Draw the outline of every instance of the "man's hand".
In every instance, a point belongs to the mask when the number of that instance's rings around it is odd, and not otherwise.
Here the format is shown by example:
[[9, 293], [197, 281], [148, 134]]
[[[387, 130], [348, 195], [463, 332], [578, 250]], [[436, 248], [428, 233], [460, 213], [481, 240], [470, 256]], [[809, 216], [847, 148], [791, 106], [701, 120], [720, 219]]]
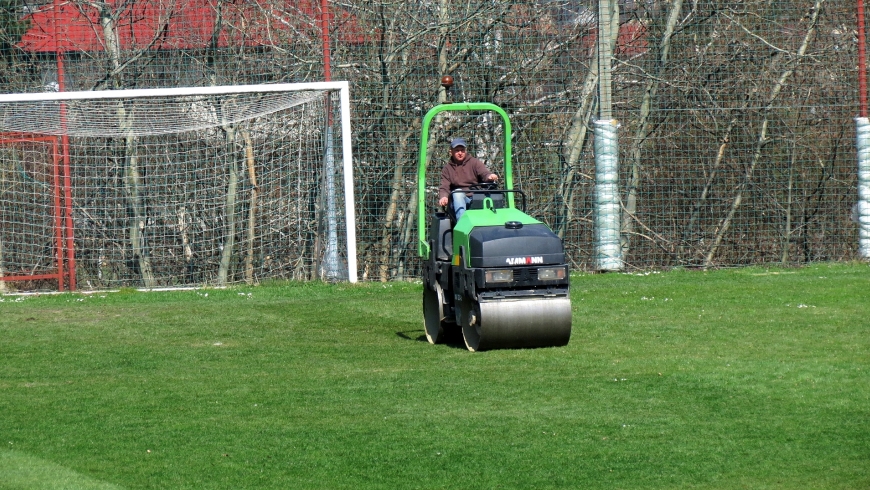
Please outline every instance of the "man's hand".
[[446, 197], [441, 197], [438, 202], [438, 203], [441, 207], [445, 207], [448, 203], [448, 198]]
[[498, 181], [498, 177], [495, 173], [491, 174], [487, 177], [487, 180], [492, 182], [496, 182]]

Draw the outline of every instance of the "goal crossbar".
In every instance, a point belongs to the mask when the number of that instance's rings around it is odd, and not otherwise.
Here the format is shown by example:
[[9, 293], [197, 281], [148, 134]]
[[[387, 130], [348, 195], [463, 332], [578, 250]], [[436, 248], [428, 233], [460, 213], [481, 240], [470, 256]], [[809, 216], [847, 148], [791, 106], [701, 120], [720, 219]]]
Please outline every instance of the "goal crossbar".
[[223, 95], [230, 94], [284, 92], [292, 90], [299, 91], [328, 91], [341, 90], [343, 99], [346, 91], [349, 97], [349, 83], [345, 81], [294, 83], [254, 85], [237, 85], [143, 89], [127, 89], [103, 91], [42, 92], [34, 93], [0, 94], [0, 103], [7, 102], [17, 102], [79, 99], [127, 99], [152, 97], [174, 97], [190, 95]]

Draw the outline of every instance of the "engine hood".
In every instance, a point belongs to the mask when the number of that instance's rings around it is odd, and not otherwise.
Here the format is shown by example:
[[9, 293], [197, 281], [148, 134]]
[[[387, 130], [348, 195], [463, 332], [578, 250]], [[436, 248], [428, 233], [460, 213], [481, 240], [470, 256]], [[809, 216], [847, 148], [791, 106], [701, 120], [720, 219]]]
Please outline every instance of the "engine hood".
[[562, 264], [566, 262], [562, 240], [556, 235], [543, 223], [531, 224], [508, 223], [500, 226], [475, 227], [468, 236], [469, 267], [506, 267], [533, 265]]

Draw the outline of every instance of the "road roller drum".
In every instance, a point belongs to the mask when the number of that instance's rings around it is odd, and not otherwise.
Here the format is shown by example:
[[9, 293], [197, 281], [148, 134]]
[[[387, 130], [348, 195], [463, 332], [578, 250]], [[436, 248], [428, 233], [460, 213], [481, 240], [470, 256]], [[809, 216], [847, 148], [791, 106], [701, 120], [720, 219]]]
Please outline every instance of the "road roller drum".
[[556, 298], [491, 300], [472, 304], [472, 314], [467, 315], [462, 327], [464, 341], [470, 351], [513, 348], [553, 347], [566, 345], [569, 341], [571, 332], [571, 307], [569, 297]]

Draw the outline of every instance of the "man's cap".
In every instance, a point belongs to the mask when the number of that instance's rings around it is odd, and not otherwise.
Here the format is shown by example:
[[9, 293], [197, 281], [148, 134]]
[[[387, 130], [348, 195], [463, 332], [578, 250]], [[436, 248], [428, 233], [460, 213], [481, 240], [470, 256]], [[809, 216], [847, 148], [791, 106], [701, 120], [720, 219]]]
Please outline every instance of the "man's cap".
[[464, 138], [458, 137], [460, 138], [455, 138], [451, 141], [450, 146], [451, 149], [453, 149], [460, 146], [464, 147], [468, 147]]

